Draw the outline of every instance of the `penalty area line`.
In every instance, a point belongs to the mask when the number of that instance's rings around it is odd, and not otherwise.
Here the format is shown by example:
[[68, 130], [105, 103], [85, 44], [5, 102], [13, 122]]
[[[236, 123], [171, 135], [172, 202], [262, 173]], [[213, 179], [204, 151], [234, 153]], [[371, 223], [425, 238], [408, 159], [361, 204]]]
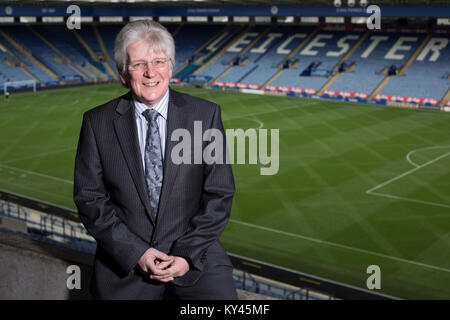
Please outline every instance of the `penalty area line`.
[[366, 191], [366, 193], [370, 193], [389, 184], [406, 176], [435, 162], [449, 155], [450, 155], [450, 152], [448, 152], [444, 154], [421, 165], [414, 168], [395, 177], [386, 181], [386, 182], [380, 184]]
[[434, 202], [426, 201], [410, 198], [402, 197], [384, 193], [374, 192], [374, 191], [383, 187], [406, 176], [435, 162], [450, 155], [450, 151], [444, 154], [423, 164], [415, 166], [414, 168], [403, 173], [376, 186], [366, 191], [365, 193], [371, 195], [384, 197], [399, 200], [403, 200], [413, 202], [441, 207], [450, 208], [450, 205]]

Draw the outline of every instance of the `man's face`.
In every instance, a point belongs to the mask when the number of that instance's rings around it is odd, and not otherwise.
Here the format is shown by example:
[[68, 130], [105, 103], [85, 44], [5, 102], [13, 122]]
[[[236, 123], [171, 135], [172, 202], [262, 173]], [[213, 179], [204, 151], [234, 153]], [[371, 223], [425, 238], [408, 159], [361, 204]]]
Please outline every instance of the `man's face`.
[[[154, 51], [147, 40], [142, 40], [128, 46], [127, 49], [128, 58], [127, 75], [120, 75], [122, 83], [128, 83], [135, 97], [148, 106], [154, 106], [167, 92], [172, 74], [168, 57], [162, 51]], [[155, 66], [151, 63], [156, 61], [160, 62], [160, 66]]]

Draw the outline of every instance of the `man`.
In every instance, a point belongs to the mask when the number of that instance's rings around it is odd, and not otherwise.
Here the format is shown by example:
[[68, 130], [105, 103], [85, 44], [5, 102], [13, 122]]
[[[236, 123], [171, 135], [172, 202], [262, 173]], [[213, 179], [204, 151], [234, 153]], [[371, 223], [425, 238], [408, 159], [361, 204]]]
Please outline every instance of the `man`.
[[[117, 36], [115, 43], [115, 59], [122, 84], [131, 89], [129, 93], [84, 113], [75, 164], [74, 199], [82, 222], [97, 241], [92, 288], [95, 297], [101, 299], [160, 299], [164, 297], [183, 299], [236, 299], [231, 263], [218, 239], [228, 221], [234, 192], [234, 183], [231, 167], [225, 161], [175, 164], [172, 158], [178, 154], [172, 152], [179, 141], [171, 137], [176, 128], [187, 130], [194, 138], [194, 122], [201, 125], [203, 132], [211, 128], [222, 132], [224, 149], [226, 145], [219, 105], [168, 89], [174, 63], [174, 43], [172, 37], [162, 25], [149, 20], [140, 20], [126, 25]], [[211, 141], [192, 141], [192, 150], [200, 144], [202, 151]]]

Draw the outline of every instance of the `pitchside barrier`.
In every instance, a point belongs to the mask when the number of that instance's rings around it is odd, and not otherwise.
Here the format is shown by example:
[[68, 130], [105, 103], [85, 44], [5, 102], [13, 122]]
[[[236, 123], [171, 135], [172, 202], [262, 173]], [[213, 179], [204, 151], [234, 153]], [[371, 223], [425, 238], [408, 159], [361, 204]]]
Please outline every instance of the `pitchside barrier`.
[[373, 99], [369, 99], [369, 95], [366, 93], [353, 92], [330, 90], [326, 90], [321, 94], [315, 89], [301, 88], [282, 86], [266, 86], [262, 88], [261, 86], [255, 84], [237, 83], [214, 81], [211, 88], [222, 89], [237, 90], [246, 93], [250, 93], [274, 95], [279, 95], [336, 100], [351, 102], [369, 103], [412, 108], [419, 108], [441, 110], [446, 111], [450, 111], [450, 100], [445, 103], [445, 106], [439, 106], [440, 102], [438, 99], [410, 97], [376, 94]]

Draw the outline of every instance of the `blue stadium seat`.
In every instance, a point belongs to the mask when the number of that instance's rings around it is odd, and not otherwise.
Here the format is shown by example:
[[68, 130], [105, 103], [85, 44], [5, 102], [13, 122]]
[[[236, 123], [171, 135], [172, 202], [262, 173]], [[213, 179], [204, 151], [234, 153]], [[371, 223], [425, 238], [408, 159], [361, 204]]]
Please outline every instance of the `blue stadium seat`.
[[[280, 70], [279, 66], [285, 70], [269, 84], [276, 86], [283, 86], [320, 90], [338, 68], [340, 73], [336, 80], [328, 86], [328, 90], [371, 94], [385, 77], [390, 67], [395, 66], [400, 70], [427, 36], [425, 32], [371, 32], [351, 55], [345, 57], [346, 62], [342, 63], [345, 53], [368, 31], [364, 29], [342, 30], [310, 26], [255, 25], [246, 31], [240, 25], [209, 24], [187, 23], [182, 25], [169, 23], [165, 26], [175, 35], [176, 55], [173, 77], [186, 79], [202, 65], [215, 58], [199, 75], [215, 79], [221, 75], [220, 81], [226, 82], [262, 85]], [[37, 24], [30, 27], [21, 25], [5, 26], [2, 30], [13, 37], [38, 60], [59, 76], [60, 80], [81, 79], [81, 74], [92, 80], [95, 76], [82, 67], [90, 64], [108, 76], [105, 65], [93, 59], [74, 34], [63, 25], [47, 25]], [[379, 93], [386, 95], [441, 99], [449, 87], [448, 66], [450, 62], [450, 37], [445, 33], [435, 33], [403, 75], [393, 75]], [[0, 43], [14, 54], [15, 58], [4, 50], [0, 50], [0, 85], [7, 81], [31, 80], [30, 76], [20, 69], [20, 63], [35, 77], [44, 83], [56, 82], [51, 76], [16, 49], [6, 39], [0, 38]], [[110, 57], [114, 57], [114, 39], [124, 24], [98, 24], [97, 28]], [[77, 31], [99, 57], [104, 55], [92, 25], [84, 24], [82, 29]], [[40, 34], [72, 61], [73, 65], [79, 72], [61, 62], [62, 57], [35, 34], [32, 30]], [[288, 57], [289, 53], [309, 36], [313, 35], [296, 54]], [[115, 62], [104, 57], [107, 64], [115, 71]], [[244, 53], [240, 51], [257, 39], [250, 49]], [[226, 45], [228, 50], [217, 56]], [[245, 32], [245, 38], [237, 38]], [[229, 72], [222, 74], [229, 68]]]

